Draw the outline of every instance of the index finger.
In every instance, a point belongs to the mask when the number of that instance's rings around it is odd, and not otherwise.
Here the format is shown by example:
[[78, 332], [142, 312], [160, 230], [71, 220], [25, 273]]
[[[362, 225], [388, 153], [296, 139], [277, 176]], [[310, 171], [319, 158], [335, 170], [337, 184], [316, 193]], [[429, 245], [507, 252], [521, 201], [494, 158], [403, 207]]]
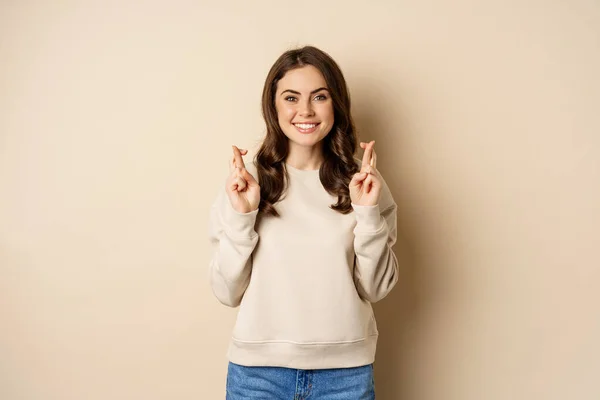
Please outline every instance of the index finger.
[[371, 162], [374, 144], [374, 141], [370, 141], [367, 145], [364, 152], [362, 162], [362, 168], [365, 168], [369, 166]]
[[234, 145], [232, 146], [234, 155], [234, 161], [235, 167], [240, 168], [245, 168], [245, 165], [240, 151], [238, 147]]

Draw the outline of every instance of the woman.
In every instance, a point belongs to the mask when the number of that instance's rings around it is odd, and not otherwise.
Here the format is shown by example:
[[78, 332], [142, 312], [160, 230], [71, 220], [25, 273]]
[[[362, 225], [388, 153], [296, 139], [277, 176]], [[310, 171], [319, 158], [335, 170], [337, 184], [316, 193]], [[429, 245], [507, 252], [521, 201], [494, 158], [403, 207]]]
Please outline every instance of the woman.
[[230, 177], [211, 210], [210, 237], [214, 253], [210, 265], [211, 286], [218, 300], [229, 307], [240, 306], [228, 353], [227, 399], [374, 399], [373, 365], [378, 333], [371, 305], [388, 294], [397, 281], [397, 260], [391, 248], [396, 240], [396, 205], [386, 184], [377, 170], [374, 142], [359, 143], [364, 152], [362, 160], [353, 159], [357, 140], [350, 112], [350, 99], [342, 72], [331, 57], [317, 48], [309, 46], [285, 52], [273, 65], [266, 79], [262, 97], [262, 110], [268, 131], [252, 165], [246, 165], [242, 156], [248, 153], [233, 146]]

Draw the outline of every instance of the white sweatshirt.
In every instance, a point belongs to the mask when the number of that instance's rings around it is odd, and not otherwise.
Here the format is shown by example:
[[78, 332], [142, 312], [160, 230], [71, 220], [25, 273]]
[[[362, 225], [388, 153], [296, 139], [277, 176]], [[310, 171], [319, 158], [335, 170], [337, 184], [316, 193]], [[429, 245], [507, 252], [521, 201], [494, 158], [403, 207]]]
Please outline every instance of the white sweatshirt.
[[[378, 206], [353, 206], [353, 212], [344, 215], [328, 207], [337, 202], [337, 197], [328, 194], [320, 182], [318, 170], [310, 171], [296, 169], [288, 165], [289, 186], [284, 198], [274, 205], [281, 217], [264, 216], [256, 211], [240, 215], [232, 207], [223, 187], [210, 211], [209, 235], [213, 253], [209, 268], [212, 289], [219, 302], [231, 307], [240, 306], [228, 352], [229, 361], [246, 366], [276, 366], [303, 369], [341, 368], [367, 365], [374, 361], [378, 332], [371, 304], [385, 297], [398, 281], [397, 260], [391, 248], [396, 240], [396, 205], [384, 180]], [[248, 171], [257, 179], [256, 167], [249, 162]]]

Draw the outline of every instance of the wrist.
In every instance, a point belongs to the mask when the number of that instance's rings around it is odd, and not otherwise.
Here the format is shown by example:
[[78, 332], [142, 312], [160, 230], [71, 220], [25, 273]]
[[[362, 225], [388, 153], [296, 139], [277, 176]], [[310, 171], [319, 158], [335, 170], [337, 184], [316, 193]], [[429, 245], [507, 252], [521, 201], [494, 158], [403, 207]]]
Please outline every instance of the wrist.
[[382, 228], [383, 222], [384, 222], [380, 212], [379, 204], [371, 205], [363, 205], [352, 203], [352, 205], [357, 224], [356, 226], [356, 230], [366, 232], [375, 232]]
[[249, 237], [254, 235], [254, 227], [258, 212], [258, 209], [245, 212], [243, 210], [239, 211], [234, 208], [232, 204], [229, 204], [229, 207], [226, 207], [223, 214], [223, 219], [225, 226], [227, 226], [229, 231], [235, 236]]

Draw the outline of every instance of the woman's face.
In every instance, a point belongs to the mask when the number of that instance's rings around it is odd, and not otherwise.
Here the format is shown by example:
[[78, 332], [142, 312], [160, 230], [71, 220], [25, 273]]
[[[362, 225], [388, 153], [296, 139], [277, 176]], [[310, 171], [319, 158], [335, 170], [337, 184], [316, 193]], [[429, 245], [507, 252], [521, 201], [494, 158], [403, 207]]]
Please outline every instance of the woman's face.
[[275, 105], [277, 112], [279, 125], [290, 141], [290, 146], [295, 145], [312, 147], [321, 141], [330, 131], [334, 122], [334, 113], [332, 100], [324, 78], [318, 69], [313, 66], [310, 65], [288, 71], [278, 83], [275, 95]]

